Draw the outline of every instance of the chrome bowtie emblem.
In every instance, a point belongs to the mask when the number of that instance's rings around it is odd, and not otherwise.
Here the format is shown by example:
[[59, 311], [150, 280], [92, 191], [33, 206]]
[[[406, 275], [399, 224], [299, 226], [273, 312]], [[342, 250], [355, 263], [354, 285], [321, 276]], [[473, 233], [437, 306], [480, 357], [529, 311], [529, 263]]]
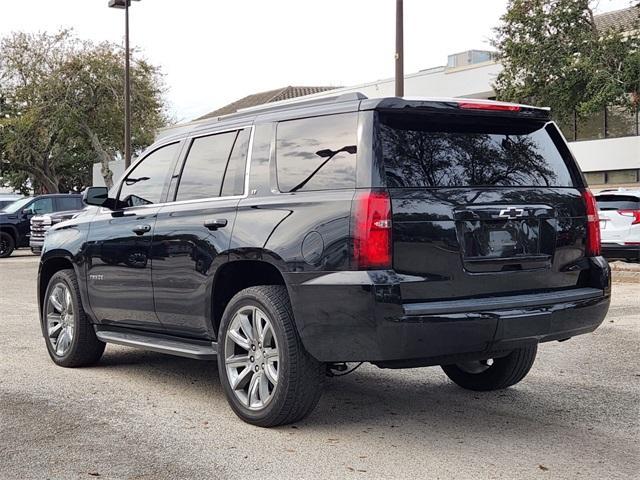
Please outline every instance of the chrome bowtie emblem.
[[519, 208], [511, 208], [507, 209], [504, 209], [500, 211], [499, 216], [501, 217], [513, 219], [514, 218], [518, 218], [523, 216], [524, 214], [524, 210]]

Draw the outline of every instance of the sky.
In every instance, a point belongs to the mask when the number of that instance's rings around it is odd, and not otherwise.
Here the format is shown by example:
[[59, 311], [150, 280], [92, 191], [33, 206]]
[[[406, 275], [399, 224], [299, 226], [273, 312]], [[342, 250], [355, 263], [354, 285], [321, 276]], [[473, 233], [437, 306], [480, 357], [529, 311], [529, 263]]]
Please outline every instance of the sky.
[[[169, 111], [176, 121], [189, 120], [250, 94], [290, 85], [321, 86], [348, 86], [394, 76], [395, 0], [142, 0], [132, 2], [130, 13], [130, 42], [151, 62], [160, 66], [165, 76]], [[471, 49], [489, 49], [492, 30], [505, 10], [508, 0], [405, 0], [405, 74], [447, 63], [447, 55]], [[13, 31], [50, 32], [71, 27], [79, 37], [96, 41], [106, 40], [124, 42], [124, 11], [108, 8], [108, 0], [3, 0], [0, 15], [0, 37]], [[599, 0], [598, 12], [628, 7], [631, 0]]]

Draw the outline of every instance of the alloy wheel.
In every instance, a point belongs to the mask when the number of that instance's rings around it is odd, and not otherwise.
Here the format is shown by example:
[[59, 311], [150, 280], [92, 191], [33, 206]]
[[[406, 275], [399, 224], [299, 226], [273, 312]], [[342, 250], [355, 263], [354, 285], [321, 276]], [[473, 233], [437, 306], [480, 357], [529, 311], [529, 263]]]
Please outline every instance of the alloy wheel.
[[68, 286], [64, 282], [60, 282], [51, 287], [46, 306], [46, 316], [47, 338], [54, 351], [57, 356], [64, 356], [69, 350], [72, 344], [74, 334], [75, 322], [75, 316], [71, 292]]
[[268, 316], [260, 309], [254, 306], [246, 306], [239, 309], [235, 314], [226, 332], [225, 345], [225, 367], [228, 380], [232, 390], [237, 399], [247, 408], [251, 410], [261, 410], [271, 401], [277, 388], [280, 359], [279, 350], [272, 323]]
[[9, 248], [9, 243], [5, 238], [1, 237], [0, 238], [0, 256], [4, 255], [8, 252]]

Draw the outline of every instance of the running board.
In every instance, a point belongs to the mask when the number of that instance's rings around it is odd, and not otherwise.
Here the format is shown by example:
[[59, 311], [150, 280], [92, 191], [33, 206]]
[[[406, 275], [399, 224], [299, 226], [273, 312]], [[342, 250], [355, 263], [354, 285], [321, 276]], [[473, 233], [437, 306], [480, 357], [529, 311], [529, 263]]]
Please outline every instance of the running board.
[[202, 360], [213, 360], [217, 359], [217, 344], [214, 342], [198, 341], [197, 340], [191, 341], [165, 336], [150, 334], [143, 332], [131, 332], [120, 330], [109, 330], [102, 327], [96, 327], [96, 335], [98, 339], [104, 342], [133, 347], [156, 352]]

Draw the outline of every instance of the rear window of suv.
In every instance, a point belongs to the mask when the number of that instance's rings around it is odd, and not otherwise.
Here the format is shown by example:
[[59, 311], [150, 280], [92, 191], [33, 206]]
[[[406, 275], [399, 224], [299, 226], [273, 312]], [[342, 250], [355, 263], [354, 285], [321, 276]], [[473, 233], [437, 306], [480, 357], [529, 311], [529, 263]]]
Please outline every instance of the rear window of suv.
[[421, 187], [508, 186], [535, 186], [568, 187], [575, 185], [567, 164], [552, 137], [554, 126], [538, 122], [513, 121], [509, 123], [498, 123], [478, 118], [449, 121], [431, 117], [401, 114], [380, 114], [379, 135], [388, 187]]
[[624, 195], [618, 195], [605, 194], [596, 196], [597, 203], [600, 210], [640, 210], [640, 198], [634, 196]]

